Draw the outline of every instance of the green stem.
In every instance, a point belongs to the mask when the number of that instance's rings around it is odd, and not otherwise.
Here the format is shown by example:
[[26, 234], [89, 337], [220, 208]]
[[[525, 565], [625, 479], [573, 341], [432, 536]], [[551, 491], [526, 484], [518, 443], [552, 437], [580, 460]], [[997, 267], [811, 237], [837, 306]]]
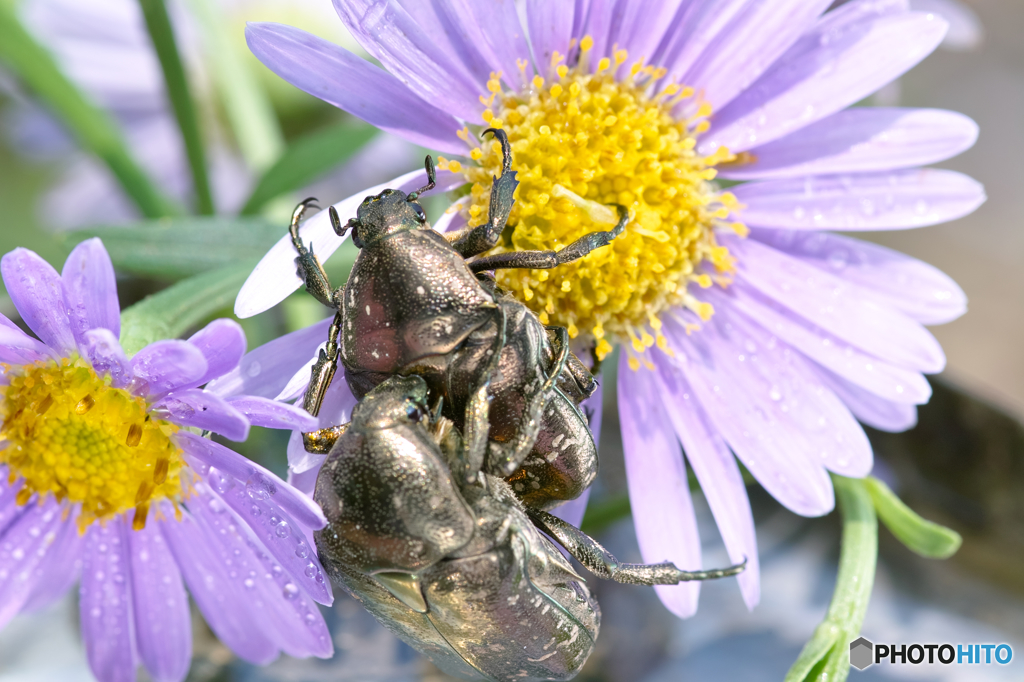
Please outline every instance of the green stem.
[[189, 5], [200, 24], [213, 68], [215, 81], [237, 143], [250, 167], [259, 172], [266, 170], [278, 159], [285, 147], [284, 138], [269, 99], [250, 68], [247, 55], [239, 50], [231, 40], [229, 26], [218, 3], [207, 0], [191, 0]]
[[12, 2], [1, 2], [0, 7], [0, 58], [18, 77], [68, 128], [83, 149], [95, 155], [105, 163], [126, 193], [146, 218], [155, 218], [175, 214], [179, 212], [172, 202], [163, 196], [131, 155], [113, 119], [103, 110], [92, 103], [64, 74], [49, 51], [37, 42], [20, 22]]
[[244, 262], [191, 277], [146, 298], [123, 311], [121, 315], [121, 344], [127, 355], [132, 356], [147, 345], [158, 340], [179, 337], [218, 311], [230, 308], [242, 285], [254, 266], [256, 262]]
[[185, 72], [176, 43], [173, 29], [163, 0], [139, 0], [149, 33], [162, 68], [169, 98], [181, 132], [192, 175], [198, 213], [209, 215], [214, 212], [213, 201], [208, 178], [204, 147], [198, 124], [194, 102], [190, 93]]
[[843, 682], [849, 674], [849, 645], [859, 634], [870, 598], [876, 568], [878, 527], [872, 498], [863, 479], [852, 479], [833, 474], [832, 478], [842, 519], [842, 542], [836, 586], [825, 620], [820, 624], [785, 678], [785, 682], [803, 682], [808, 679], [820, 682]]

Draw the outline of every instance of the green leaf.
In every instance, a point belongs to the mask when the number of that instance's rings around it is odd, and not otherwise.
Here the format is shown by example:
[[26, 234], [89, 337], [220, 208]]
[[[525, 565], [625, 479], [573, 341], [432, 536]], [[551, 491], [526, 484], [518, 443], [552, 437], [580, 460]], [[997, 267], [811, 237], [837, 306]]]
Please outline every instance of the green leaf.
[[106, 112], [95, 105], [65, 76], [50, 53], [27, 32], [17, 17], [13, 2], [0, 2], [0, 58], [25, 85], [67, 126], [82, 148], [98, 157], [104, 162], [143, 215], [152, 218], [179, 213], [179, 209], [159, 191], [131, 155], [114, 121]]
[[169, 98], [181, 132], [192, 176], [198, 212], [207, 215], [214, 213], [213, 202], [207, 172], [204, 146], [200, 133], [193, 100], [190, 93], [184, 68], [177, 47], [173, 29], [163, 0], [139, 0], [148, 31], [161, 65]]
[[146, 298], [125, 310], [121, 313], [121, 346], [130, 357], [150, 343], [162, 339], [177, 338], [216, 312], [231, 306], [242, 285], [254, 266], [254, 261], [237, 264], [191, 277]]
[[631, 513], [631, 507], [628, 494], [622, 493], [591, 502], [587, 506], [580, 530], [592, 535], [599, 532], [619, 520], [628, 517]]
[[299, 189], [343, 162], [364, 145], [378, 133], [377, 129], [365, 124], [345, 123], [304, 136], [291, 144], [280, 158], [262, 177], [241, 211], [243, 215], [257, 213], [271, 200], [285, 193]]
[[253, 62], [242, 41], [234, 42], [230, 32], [238, 29], [234, 23], [226, 19], [220, 3], [203, 0], [190, 0], [189, 5], [202, 33], [208, 61], [212, 64], [214, 81], [237, 144], [250, 167], [262, 172], [278, 159], [284, 148], [284, 139], [270, 100], [249, 65]]
[[922, 518], [902, 502], [894, 492], [881, 480], [868, 476], [865, 481], [878, 515], [896, 538], [915, 553], [928, 558], [944, 559], [953, 555], [959, 548], [962, 542], [961, 536], [953, 530]]
[[843, 477], [833, 474], [832, 478], [843, 525], [839, 566], [835, 590], [825, 619], [818, 627], [785, 678], [785, 682], [844, 682], [849, 674], [849, 643], [858, 637], [868, 605], [873, 584], [877, 560], [877, 521], [873, 502], [864, 480]]
[[216, 217], [184, 217], [141, 222], [126, 226], [100, 226], [66, 233], [66, 245], [69, 251], [78, 242], [97, 236], [101, 238], [115, 266], [119, 270], [143, 276], [175, 280], [245, 261], [254, 263], [266, 254], [270, 247], [286, 234], [286, 228], [258, 217], [240, 218]]

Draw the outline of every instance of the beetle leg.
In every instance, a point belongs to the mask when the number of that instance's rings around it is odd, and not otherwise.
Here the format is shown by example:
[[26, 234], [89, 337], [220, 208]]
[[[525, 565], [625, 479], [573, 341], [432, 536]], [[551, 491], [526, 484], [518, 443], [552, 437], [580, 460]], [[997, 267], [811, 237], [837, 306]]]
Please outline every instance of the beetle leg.
[[695, 571], [683, 571], [670, 562], [655, 564], [633, 564], [619, 563], [616, 558], [594, 539], [572, 525], [549, 513], [527, 507], [526, 512], [536, 526], [553, 538], [586, 568], [601, 578], [614, 580], [620, 583], [642, 585], [672, 585], [687, 581], [715, 579], [739, 574], [746, 568], [747, 561], [726, 568]]
[[350, 422], [342, 425], [329, 427], [302, 434], [304, 447], [307, 452], [315, 454], [329, 454], [337, 440], [349, 429]]
[[303, 399], [303, 407], [310, 415], [317, 416], [321, 407], [325, 394], [337, 370], [339, 353], [338, 340], [342, 323], [341, 313], [337, 312], [329, 329], [328, 340], [325, 349], [320, 349], [318, 358], [312, 368], [310, 381]]
[[479, 383], [467, 402], [465, 418], [465, 432], [462, 453], [459, 458], [462, 478], [468, 484], [475, 484], [482, 468], [487, 450], [489, 431], [489, 400], [487, 395], [492, 377], [497, 371], [505, 342], [506, 317], [504, 308], [499, 306], [495, 309], [497, 328], [494, 344], [486, 367], [480, 376]]
[[570, 353], [567, 329], [560, 327], [551, 327], [556, 335], [555, 349], [556, 353], [555, 359], [546, 379], [535, 393], [530, 397], [524, 417], [516, 433], [516, 437], [507, 443], [491, 442], [491, 454], [489, 461], [491, 473], [502, 478], [512, 475], [519, 467], [534, 447], [542, 425], [543, 412], [547, 405], [559, 376], [565, 368]]
[[612, 230], [591, 232], [581, 237], [563, 249], [556, 251], [515, 251], [502, 253], [480, 258], [469, 264], [469, 269], [475, 273], [489, 270], [506, 269], [550, 269], [582, 258], [597, 249], [609, 244], [622, 233], [629, 219], [628, 211], [622, 205], [616, 205], [620, 216], [619, 221]]
[[455, 239], [452, 243], [453, 248], [464, 258], [472, 257], [491, 249], [496, 245], [505, 227], [514, 203], [514, 193], [519, 183], [516, 179], [517, 173], [511, 170], [511, 150], [507, 135], [503, 130], [489, 128], [483, 134], [492, 133], [502, 146], [503, 154], [502, 176], [493, 178], [490, 199], [488, 221], [472, 229]]
[[332, 289], [328, 278], [318, 258], [312, 251], [312, 244], [308, 249], [303, 243], [298, 233], [299, 224], [306, 211], [310, 207], [316, 207], [315, 198], [307, 198], [297, 205], [293, 213], [289, 228], [289, 233], [293, 244], [299, 256], [295, 259], [297, 268], [296, 273], [305, 283], [305, 290], [326, 306], [333, 308], [339, 308], [336, 302], [336, 292]]

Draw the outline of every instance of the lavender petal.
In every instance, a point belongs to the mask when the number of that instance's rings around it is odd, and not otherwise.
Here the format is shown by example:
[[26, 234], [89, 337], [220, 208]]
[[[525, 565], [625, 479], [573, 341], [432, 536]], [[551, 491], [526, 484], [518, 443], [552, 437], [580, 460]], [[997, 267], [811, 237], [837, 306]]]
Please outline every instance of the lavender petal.
[[872, 355], [892, 364], [924, 373], [936, 373], [945, 366], [945, 356], [941, 347], [928, 330], [902, 313], [862, 295], [861, 288], [756, 241], [723, 238], [722, 242], [737, 256], [739, 264], [736, 279], [748, 283], [761, 293], [821, 328]]
[[[737, 373], [734, 364], [740, 360], [731, 353], [720, 358], [712, 347], [721, 341], [716, 329], [707, 324], [697, 335], [689, 336], [672, 321], [665, 325], [666, 335], [676, 354], [675, 364], [680, 369], [706, 413], [711, 424], [765, 489], [782, 504], [796, 513], [806, 516], [821, 516], [834, 507], [833, 489], [823, 465], [811, 458], [799, 428], [794, 428], [779, 404], [769, 396], [754, 395], [754, 391], [761, 387], [748, 385], [749, 375]], [[720, 368], [717, 363], [721, 359], [732, 359], [728, 365]], [[767, 350], [754, 345], [754, 351]], [[794, 443], [802, 443], [804, 447], [794, 447]]]
[[61, 506], [50, 496], [42, 506], [30, 501], [28, 508], [11, 510], [9, 525], [0, 538], [0, 630], [22, 610], [36, 588], [43, 572], [40, 568], [61, 529]]
[[866, 241], [827, 233], [783, 230], [770, 230], [755, 228], [750, 235], [757, 240], [862, 287], [862, 294], [900, 311], [918, 322], [928, 325], [950, 322], [964, 314], [967, 308], [967, 297], [957, 283], [935, 267], [896, 251]]
[[227, 399], [228, 404], [243, 415], [250, 424], [261, 427], [302, 431], [311, 431], [318, 428], [318, 420], [300, 407], [265, 398], [249, 396]]
[[28, 364], [53, 357], [53, 353], [46, 345], [27, 335], [5, 317], [0, 322], [0, 361], [14, 365], [21, 365]]
[[0, 272], [10, 297], [23, 320], [39, 337], [42, 342], [63, 356], [69, 356], [77, 349], [63, 295], [61, 280], [56, 270], [33, 252], [23, 248], [17, 248], [0, 258]]
[[434, 223], [433, 228], [438, 232], [443, 234], [451, 232], [457, 232], [467, 226], [468, 222], [467, 218], [462, 213], [462, 208], [469, 205], [471, 198], [467, 196], [459, 199], [446, 209], [445, 213]]
[[150, 413], [160, 418], [183, 426], [194, 427], [214, 432], [234, 441], [243, 441], [247, 438], [249, 430], [249, 422], [244, 415], [222, 398], [209, 392], [194, 388], [173, 391], [156, 400], [150, 408]]
[[137, 661], [135, 641], [130, 560], [126, 536], [129, 531], [122, 516], [104, 524], [94, 523], [88, 531], [80, 591], [80, 617], [82, 634], [90, 667], [99, 682], [135, 682]]
[[270, 501], [295, 518], [301, 525], [320, 530], [326, 525], [326, 519], [318, 505], [310, 499], [282, 481], [269, 471], [226, 447], [188, 432], [180, 431], [173, 437], [176, 444], [183, 449], [195, 469], [200, 470], [200, 465], [211, 466], [234, 478], [247, 487], [247, 491], [252, 497]]
[[681, 8], [666, 28], [664, 36], [655, 53], [652, 63], [666, 68], [668, 81], [678, 83], [681, 76], [691, 70], [694, 65], [704, 54], [709, 45], [716, 44], [720, 41], [722, 32], [731, 26], [738, 14], [748, 11], [750, 0], [693, 0]]
[[237, 368], [208, 384], [206, 389], [223, 397], [242, 395], [258, 396], [272, 399], [279, 395], [282, 389], [299, 368], [316, 355], [316, 350], [327, 338], [328, 330], [333, 318], [328, 318], [306, 328], [287, 334], [257, 348], [243, 356]]
[[732, 100], [757, 80], [759, 76], [790, 48], [823, 11], [831, 4], [831, 0], [780, 0], [776, 2], [761, 2], [750, 0], [736, 14], [734, 19], [713, 38], [685, 74], [680, 74], [678, 81], [694, 88], [716, 111], [720, 111]]
[[879, 14], [874, 10], [878, 3], [853, 2], [827, 14], [783, 55], [760, 79], [714, 116], [712, 131], [698, 146], [700, 153], [710, 153], [724, 145], [732, 151], [741, 151], [777, 139], [854, 103], [895, 79], [919, 62], [936, 48], [947, 30], [948, 22], [935, 15], [915, 13]]
[[[417, 22], [424, 28], [425, 32], [436, 40], [438, 35], [443, 35], [449, 44], [443, 51], [450, 55], [479, 83], [486, 83], [491, 73], [501, 71], [500, 61], [494, 51], [487, 34], [477, 20], [471, 6], [475, 4], [470, 0], [436, 0], [426, 3], [419, 0], [398, 0], [407, 11], [413, 14], [413, 8], [424, 8], [429, 7], [435, 10], [437, 19], [436, 27], [427, 28], [421, 20]], [[519, 27], [517, 22], [512, 28]]]
[[[375, 7], [373, 0], [334, 0], [335, 9], [348, 29], [365, 50], [377, 59], [402, 83], [424, 101], [467, 121], [477, 121], [484, 108], [478, 97], [487, 95], [485, 84], [477, 81], [455, 57], [446, 53], [427, 32], [421, 29], [405, 9], [393, 2], [385, 8]], [[376, 89], [376, 80], [367, 83], [369, 89]]]
[[524, 31], [520, 23], [514, 0], [493, 0], [487, 3], [468, 0], [461, 0], [461, 11], [467, 13], [474, 20], [482, 35], [482, 44], [486, 46], [495, 60], [491, 66], [492, 70], [502, 73], [504, 82], [512, 89], [519, 89], [525, 85], [523, 74], [518, 67], [517, 60], [525, 58], [530, 54]]
[[198, 348], [186, 341], [170, 339], [155, 342], [143, 348], [130, 360], [130, 367], [133, 377], [131, 392], [153, 398], [185, 386], [192, 386], [205, 375], [207, 368], [206, 359]]
[[8, 528], [26, 511], [26, 507], [16, 503], [16, 496], [25, 483], [20, 478], [12, 484], [8, 484], [8, 474], [6, 466], [0, 466], [0, 542]]
[[685, 377], [667, 362], [664, 356], [658, 354], [657, 391], [692, 469], [708, 502], [732, 562], [739, 563], [747, 559], [746, 570], [737, 577], [746, 606], [751, 609], [758, 604], [760, 596], [759, 565], [754, 523], [745, 485], [734, 457], [722, 437], [714, 430]]
[[843, 401], [858, 420], [874, 428], [891, 432], [902, 432], [914, 427], [917, 422], [917, 406], [910, 404], [888, 401], [830, 372], [826, 368], [817, 368], [817, 370], [823, 382]]
[[189, 606], [180, 571], [158, 526], [177, 521], [158, 521], [151, 518], [144, 530], [128, 532], [134, 619], [139, 658], [155, 682], [181, 682], [187, 674], [191, 662], [192, 640]]
[[456, 154], [465, 153], [465, 144], [454, 134], [460, 127], [451, 115], [431, 104], [445, 100], [422, 100], [396, 77], [334, 44], [293, 27], [273, 23], [251, 22], [246, 25], [246, 40], [253, 54], [277, 75], [302, 90], [348, 112], [377, 127], [424, 146]]
[[[231, 536], [227, 534], [218, 535], [202, 526], [189, 513], [180, 521], [161, 524], [161, 530], [182, 573], [191, 594], [207, 623], [220, 640], [239, 657], [254, 664], [265, 665], [278, 657], [279, 647], [265, 634], [263, 627], [269, 616], [261, 600], [243, 586], [262, 580], [262, 572], [244, 564], [244, 554], [234, 557], [228, 554]], [[209, 502], [197, 496], [196, 503], [201, 506]]]
[[585, 27], [578, 37], [589, 36], [593, 39], [593, 45], [590, 54], [590, 65], [592, 70], [596, 68], [601, 57], [606, 56], [611, 46], [609, 40], [614, 20], [613, 13], [617, 0], [591, 0], [589, 10], [587, 14]]
[[555, 63], [551, 60], [556, 51], [564, 57], [568, 54], [572, 28], [574, 21], [574, 7], [566, 3], [551, 2], [547, 0], [526, 0], [526, 9], [530, 40], [533, 50], [535, 68], [542, 77], [549, 79], [554, 75]]
[[228, 373], [237, 367], [246, 350], [246, 337], [240, 325], [232, 320], [222, 318], [213, 321], [187, 340], [199, 349], [207, 360], [207, 371], [195, 384], [201, 385]]
[[[651, 374], [630, 370], [623, 354], [618, 373], [618, 400], [630, 503], [641, 554], [645, 563], [671, 562], [684, 571], [701, 569], [701, 549], [684, 460], [679, 445], [671, 431]], [[655, 590], [665, 606], [676, 615], [684, 619], [696, 613], [700, 582], [689, 582], [673, 586], [656, 586]]]
[[286, 451], [288, 464], [288, 469], [290, 474], [304, 474], [312, 470], [318, 471], [327, 456], [308, 452], [305, 448], [303, 441], [302, 433], [298, 431], [293, 431], [289, 438]]
[[115, 388], [123, 388], [129, 385], [134, 377], [132, 367], [117, 338], [108, 328], [97, 328], [85, 332], [84, 337], [80, 344], [80, 349], [84, 358], [90, 363], [95, 371], [101, 375], [109, 375], [111, 379], [111, 385]]
[[616, 9], [618, 16], [611, 34], [611, 42], [628, 51], [630, 64], [643, 58], [645, 64], [660, 63], [651, 61], [651, 57], [669, 28], [680, 9], [687, 10], [696, 3], [682, 0], [663, 0], [657, 3], [652, 3], [647, 0], [625, 0], [618, 3]]
[[65, 595], [78, 579], [82, 568], [84, 551], [84, 538], [78, 531], [76, 524], [72, 522], [60, 523], [53, 543], [46, 553], [45, 560], [35, 569], [40, 573], [37, 582], [22, 611], [27, 612], [39, 610], [47, 607]]
[[[288, 483], [297, 490], [312, 498], [320, 467], [318, 466], [303, 472], [297, 473], [290, 468], [288, 474]], [[311, 534], [306, 538], [312, 545], [313, 543]], [[321, 460], [326, 459], [326, 456], [321, 456]]]
[[115, 274], [110, 258], [99, 238], [92, 238], [77, 245], [66, 261], [61, 276], [63, 295], [72, 331], [77, 342], [81, 346], [86, 331], [98, 328], [108, 329], [116, 338], [120, 333], [120, 309], [117, 293]]
[[798, 315], [794, 315], [778, 303], [761, 294], [744, 282], [734, 282], [727, 292], [712, 291], [704, 292], [706, 300], [718, 309], [734, 310], [748, 317], [807, 357], [873, 394], [891, 401], [908, 404], [928, 402], [932, 389], [921, 373], [893, 365], [865, 352]]
[[960, 113], [933, 109], [876, 108], [856, 107], [832, 115], [769, 143], [755, 147], [749, 151], [755, 160], [751, 163], [723, 168], [720, 176], [732, 180], [787, 178], [821, 174], [856, 173], [899, 169], [932, 164], [957, 155], [974, 145], [978, 132], [977, 123]]

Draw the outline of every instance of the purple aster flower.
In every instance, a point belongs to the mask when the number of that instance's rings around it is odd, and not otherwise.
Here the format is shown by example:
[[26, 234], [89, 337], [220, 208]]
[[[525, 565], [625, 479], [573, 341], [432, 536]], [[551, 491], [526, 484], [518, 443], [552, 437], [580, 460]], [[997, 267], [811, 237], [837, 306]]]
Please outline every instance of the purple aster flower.
[[[599, 362], [618, 344], [622, 349], [618, 399], [634, 522], [644, 560], [701, 568], [700, 546], [687, 481], [688, 466], [701, 484], [732, 561], [751, 560], [738, 582], [749, 607], [760, 599], [754, 523], [737, 459], [779, 502], [800, 515], [823, 515], [835, 505], [829, 472], [858, 477], [870, 472], [873, 452], [858, 421], [891, 431], [909, 428], [931, 391], [923, 374], [939, 372], [946, 359], [924, 325], [952, 321], [966, 310], [964, 294], [948, 277], [926, 264], [878, 246], [828, 232], [915, 228], [960, 218], [985, 201], [982, 186], [958, 172], [920, 168], [958, 154], [973, 144], [978, 128], [962, 114], [930, 109], [850, 107], [914, 66], [941, 43], [948, 24], [934, 14], [910, 11], [906, 0], [853, 0], [830, 10], [831, 0], [526, 0], [523, 26], [512, 2], [334, 0], [342, 21], [384, 70], [294, 27], [251, 23], [246, 32], [251, 51], [283, 79], [377, 126], [462, 160], [441, 160], [445, 185], [464, 189], [441, 223], [449, 231], [484, 222], [491, 176], [500, 171], [500, 149], [476, 134], [486, 125], [507, 130], [520, 183], [509, 238], [496, 251], [557, 248], [615, 221], [614, 203], [629, 206], [632, 220], [614, 244], [555, 270], [498, 270], [498, 281], [536, 311], [545, 323], [561, 325]], [[249, 316], [270, 307], [301, 285], [287, 236], [263, 260], [240, 293], [235, 312]], [[303, 224], [301, 235], [323, 259], [341, 244], [323, 211]], [[700, 584], [656, 588], [664, 604], [680, 617], [694, 613]], [[363, 193], [336, 205], [343, 216], [352, 215]], [[415, 187], [422, 178], [399, 178], [388, 186]]]
[[98, 238], [77, 245], [60, 274], [30, 250], [16, 249], [0, 261], [4, 283], [17, 309], [39, 341], [0, 315], [0, 594], [0, 629], [19, 612], [41, 607], [62, 595], [80, 577], [81, 625], [91, 669], [101, 682], [134, 680], [140, 661], [155, 681], [174, 682], [185, 678], [191, 658], [190, 616], [183, 581], [215, 634], [243, 659], [266, 664], [282, 651], [294, 656], [331, 656], [332, 642], [316, 603], [331, 604], [333, 594], [307, 537], [326, 523], [321, 511], [309, 499], [255, 463], [196, 433], [211, 430], [233, 440], [245, 440], [251, 425], [309, 430], [316, 422], [299, 409], [254, 396], [223, 397], [198, 387], [236, 367], [245, 350], [245, 336], [236, 322], [218, 319], [188, 339], [155, 341], [128, 359], [118, 343], [120, 320], [113, 265]]

